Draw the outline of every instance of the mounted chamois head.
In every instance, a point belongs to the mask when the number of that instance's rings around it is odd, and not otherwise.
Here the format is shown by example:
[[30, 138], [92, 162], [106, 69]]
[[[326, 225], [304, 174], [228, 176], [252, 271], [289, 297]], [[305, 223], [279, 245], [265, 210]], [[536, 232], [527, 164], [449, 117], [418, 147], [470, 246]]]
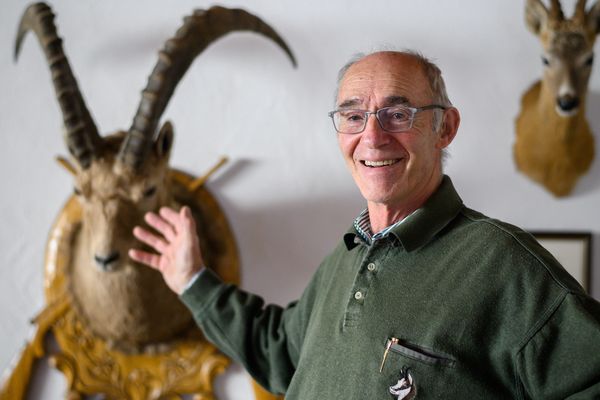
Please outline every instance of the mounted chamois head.
[[[175, 36], [167, 41], [149, 78], [136, 114], [128, 131], [120, 131], [105, 137], [100, 136], [81, 94], [62, 47], [62, 41], [56, 31], [53, 12], [46, 4], [38, 3], [27, 7], [19, 26], [15, 52], [17, 57], [25, 34], [30, 30], [35, 33], [43, 49], [50, 68], [55, 91], [63, 116], [66, 144], [74, 162], [60, 161], [75, 177], [75, 191], [82, 210], [81, 225], [73, 240], [70, 258], [68, 291], [76, 309], [95, 333], [122, 350], [135, 352], [143, 346], [170, 340], [191, 324], [192, 317], [173, 292], [169, 290], [158, 272], [137, 264], [127, 257], [127, 249], [140, 246], [132, 234], [133, 226], [143, 224], [143, 215], [164, 205], [178, 207], [176, 201], [187, 198], [179, 192], [176, 200], [168, 163], [174, 135], [171, 124], [167, 122], [158, 130], [159, 121], [179, 81], [193, 61], [210, 43], [230, 32], [242, 30], [257, 32], [271, 39], [283, 49], [295, 64], [291, 51], [274, 30], [259, 18], [243, 10], [213, 7], [206, 11], [197, 11], [187, 17]], [[202, 235], [201, 244], [211, 256], [211, 246], [221, 244]], [[191, 193], [203, 179], [198, 179], [188, 189]], [[212, 227], [204, 227], [204, 233]]]
[[588, 171], [594, 158], [594, 139], [585, 116], [585, 103], [588, 84], [594, 60], [593, 47], [600, 28], [600, 3], [597, 2], [586, 11], [586, 0], [578, 0], [572, 18], [565, 18], [559, 0], [552, 0], [548, 8], [539, 0], [526, 0], [526, 23], [530, 30], [539, 37], [543, 48], [542, 61], [544, 65], [544, 73], [542, 78], [526, 91], [521, 100], [521, 111], [516, 121], [516, 141], [514, 147], [515, 162], [519, 170], [557, 196], [566, 196], [571, 192], [579, 178]]
[[543, 48], [542, 62], [545, 67], [543, 81], [550, 92], [554, 95], [556, 111], [560, 116], [571, 116], [576, 114], [585, 99], [588, 83], [594, 59], [593, 47], [600, 28], [600, 3], [596, 3], [586, 12], [586, 0], [578, 0], [572, 18], [566, 19], [559, 0], [552, 0], [548, 9], [540, 0], [528, 0], [526, 7], [526, 20], [528, 28], [539, 37]]

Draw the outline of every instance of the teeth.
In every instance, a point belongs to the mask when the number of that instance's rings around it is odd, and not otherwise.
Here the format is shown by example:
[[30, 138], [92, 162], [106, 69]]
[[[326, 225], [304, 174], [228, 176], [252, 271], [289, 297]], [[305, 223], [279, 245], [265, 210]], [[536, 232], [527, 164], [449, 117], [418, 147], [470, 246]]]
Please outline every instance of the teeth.
[[387, 166], [395, 164], [398, 160], [389, 160], [377, 161], [373, 161], [365, 160], [364, 163], [367, 166], [372, 167], [376, 167]]

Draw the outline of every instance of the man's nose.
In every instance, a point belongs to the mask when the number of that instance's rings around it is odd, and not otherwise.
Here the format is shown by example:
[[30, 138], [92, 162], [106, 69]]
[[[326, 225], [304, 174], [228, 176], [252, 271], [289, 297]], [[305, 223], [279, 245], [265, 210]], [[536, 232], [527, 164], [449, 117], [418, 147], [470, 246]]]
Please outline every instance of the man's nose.
[[368, 119], [364, 130], [362, 134], [362, 141], [369, 145], [373, 147], [379, 147], [388, 143], [391, 139], [389, 133], [384, 130], [381, 126], [375, 114], [371, 114]]

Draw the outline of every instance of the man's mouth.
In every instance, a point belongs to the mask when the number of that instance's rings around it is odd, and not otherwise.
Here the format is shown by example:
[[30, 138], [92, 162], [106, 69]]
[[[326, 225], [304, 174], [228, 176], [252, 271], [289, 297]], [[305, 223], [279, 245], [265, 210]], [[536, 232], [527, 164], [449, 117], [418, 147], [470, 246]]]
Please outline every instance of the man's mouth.
[[394, 165], [395, 164], [401, 160], [399, 159], [391, 159], [389, 160], [374, 161], [368, 160], [361, 160], [361, 163], [367, 167], [376, 168]]

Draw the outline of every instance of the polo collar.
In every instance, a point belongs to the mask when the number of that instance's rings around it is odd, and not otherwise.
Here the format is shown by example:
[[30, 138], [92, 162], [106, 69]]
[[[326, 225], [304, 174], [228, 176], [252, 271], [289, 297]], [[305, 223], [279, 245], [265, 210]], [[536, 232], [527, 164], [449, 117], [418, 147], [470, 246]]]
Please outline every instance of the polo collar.
[[[389, 235], [393, 235], [401, 244], [406, 251], [412, 251], [423, 246], [433, 239], [436, 235], [453, 220], [463, 207], [463, 202], [454, 187], [451, 180], [448, 176], [444, 175], [441, 183], [437, 190], [433, 193], [423, 206], [411, 214], [403, 223], [393, 227], [389, 232]], [[344, 236], [344, 241], [348, 250], [352, 249], [360, 243], [365, 243], [353, 225]]]

